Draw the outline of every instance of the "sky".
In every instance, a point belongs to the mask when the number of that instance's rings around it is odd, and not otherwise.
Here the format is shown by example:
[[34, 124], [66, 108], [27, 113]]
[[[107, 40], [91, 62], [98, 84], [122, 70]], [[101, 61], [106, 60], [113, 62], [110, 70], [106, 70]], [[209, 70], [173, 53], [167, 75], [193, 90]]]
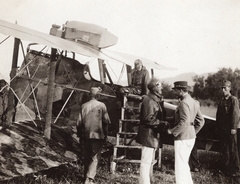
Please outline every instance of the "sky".
[[[161, 78], [172, 77], [179, 74], [193, 72], [197, 74], [217, 72], [222, 67], [240, 68], [239, 62], [240, 58], [240, 0], [50, 0], [0, 0], [0, 19], [13, 23], [17, 22], [20, 25], [48, 34], [53, 23], [60, 25], [72, 20], [95, 24], [103, 27], [118, 37], [118, 43], [109, 49], [115, 51], [122, 52], [147, 58], [165, 66], [176, 68], [174, 71], [158, 71], [154, 73]], [[11, 67], [13, 48], [13, 37], [0, 44], [0, 77], [9, 78]], [[0, 34], [0, 42], [6, 38], [6, 35]]]

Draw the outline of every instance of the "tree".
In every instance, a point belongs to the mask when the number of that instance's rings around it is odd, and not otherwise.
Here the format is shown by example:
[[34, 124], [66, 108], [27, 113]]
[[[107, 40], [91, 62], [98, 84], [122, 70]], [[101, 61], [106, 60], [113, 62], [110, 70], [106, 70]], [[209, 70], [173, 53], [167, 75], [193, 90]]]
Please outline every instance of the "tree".
[[204, 94], [206, 93], [203, 93], [205, 85], [205, 81], [203, 80], [205, 80], [204, 76], [199, 76], [197, 75], [193, 77], [193, 80], [195, 83], [193, 87], [193, 97], [196, 97], [197, 99], [201, 98], [199, 99], [205, 99], [205, 98]]
[[[238, 98], [240, 97], [240, 70], [237, 68], [234, 70], [230, 68], [220, 68], [218, 72], [214, 73], [209, 73], [207, 78], [206, 79], [204, 78], [206, 77], [197, 75], [192, 78], [195, 83], [193, 87], [193, 95], [196, 99], [207, 100], [211, 100], [215, 102], [216, 103], [221, 98], [222, 94], [221, 89], [221, 85], [223, 80], [227, 80], [231, 81], [232, 85], [232, 88], [231, 93]], [[172, 89], [172, 86], [165, 82], [163, 82], [163, 87], [162, 91], [164, 98], [168, 99], [172, 99], [176, 98], [176, 97]]]
[[194, 93], [193, 95], [197, 98], [214, 100], [212, 101], [216, 102], [221, 98], [222, 94], [221, 89], [221, 85], [223, 80], [227, 80], [231, 81], [232, 85], [232, 94], [236, 96], [238, 98], [240, 95], [239, 84], [240, 86], [240, 70], [236, 68], [235, 70], [234, 70], [230, 68], [220, 68], [218, 72], [214, 73], [209, 73], [208, 77], [204, 81], [204, 77], [199, 76], [195, 76], [193, 80], [194, 80], [195, 83], [194, 88]]
[[234, 72], [234, 78], [233, 76], [234, 80], [233, 80], [235, 85], [233, 87], [232, 85], [232, 89], [235, 91], [235, 95], [238, 99], [240, 97], [240, 93], [239, 89], [240, 83], [240, 70], [236, 68]]
[[172, 89], [172, 86], [167, 83], [163, 82], [162, 83], [162, 96], [163, 94], [164, 98], [169, 99], [174, 99], [176, 97]]

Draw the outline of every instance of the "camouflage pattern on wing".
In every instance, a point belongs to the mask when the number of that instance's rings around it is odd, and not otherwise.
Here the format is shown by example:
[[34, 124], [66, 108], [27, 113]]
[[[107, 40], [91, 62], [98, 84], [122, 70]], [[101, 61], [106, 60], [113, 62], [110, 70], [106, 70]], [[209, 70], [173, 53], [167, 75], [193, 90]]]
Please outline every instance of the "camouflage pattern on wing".
[[48, 141], [44, 139], [43, 134], [44, 126], [44, 122], [36, 121], [37, 127], [31, 121], [25, 122], [14, 123], [7, 129], [2, 129], [0, 132], [0, 181], [9, 179], [16, 176], [21, 176], [61, 165], [62, 164], [70, 162], [77, 161], [80, 151], [77, 140], [74, 136], [74, 129], [69, 126], [62, 126], [52, 125], [51, 140]]

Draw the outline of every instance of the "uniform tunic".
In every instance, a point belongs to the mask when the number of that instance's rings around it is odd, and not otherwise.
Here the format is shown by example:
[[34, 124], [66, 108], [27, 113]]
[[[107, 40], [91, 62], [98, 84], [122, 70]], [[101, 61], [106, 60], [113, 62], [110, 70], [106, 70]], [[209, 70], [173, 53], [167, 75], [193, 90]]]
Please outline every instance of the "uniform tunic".
[[202, 113], [201, 114], [199, 103], [192, 98], [189, 94], [186, 94], [181, 101], [175, 112], [175, 120], [174, 127], [172, 131], [173, 136], [174, 134], [175, 140], [185, 140], [192, 139], [196, 138], [196, 135], [200, 130], [204, 124], [204, 119]]
[[228, 99], [222, 98], [223, 99], [219, 102], [216, 116], [216, 120], [218, 125], [218, 128], [221, 134], [224, 135], [230, 135], [231, 131], [231, 129], [237, 129], [239, 118], [239, 103], [237, 98], [231, 95]]
[[110, 122], [109, 116], [107, 112], [107, 109], [104, 103], [100, 102], [95, 99], [93, 99], [83, 104], [80, 110], [77, 126], [78, 128], [78, 134], [80, 138], [87, 139], [104, 139], [106, 135], [105, 125], [109, 124]]
[[95, 99], [92, 99], [81, 106], [79, 117], [77, 121], [77, 134], [80, 139], [81, 143], [82, 141], [84, 145], [84, 174], [87, 179], [91, 179], [94, 180], [97, 170], [98, 163], [100, 159], [101, 155], [101, 151], [103, 146], [104, 140], [107, 136], [107, 132], [108, 126], [107, 126], [110, 122], [109, 116], [107, 112], [107, 109], [104, 103], [100, 102]]
[[139, 89], [139, 94], [146, 95], [148, 91], [147, 86], [147, 85], [149, 81], [149, 74], [146, 68], [143, 66], [141, 70], [139, 71], [135, 69], [133, 69], [131, 74], [132, 78], [132, 82], [131, 85], [135, 87], [138, 91]]

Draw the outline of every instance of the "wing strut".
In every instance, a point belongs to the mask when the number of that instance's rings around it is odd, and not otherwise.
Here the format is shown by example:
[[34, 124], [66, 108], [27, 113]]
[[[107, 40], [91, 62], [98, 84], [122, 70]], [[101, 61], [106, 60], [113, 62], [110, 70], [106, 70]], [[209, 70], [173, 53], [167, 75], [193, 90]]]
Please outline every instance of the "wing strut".
[[154, 70], [152, 68], [151, 71], [152, 78], [154, 78]]
[[[10, 92], [9, 90], [8, 102], [8, 106], [6, 122], [3, 123], [6, 125], [3, 125], [7, 127], [9, 126], [13, 123], [15, 116], [16, 107], [16, 103], [14, 98], [14, 94], [12, 90]], [[15, 77], [17, 73], [17, 69], [18, 55], [19, 51], [20, 39], [16, 38], [15, 37], [14, 42], [13, 56], [12, 61], [12, 67], [11, 71], [10, 76], [11, 79]], [[11, 80], [10, 85], [10, 89], [13, 89], [15, 86], [16, 80]]]
[[112, 78], [111, 77], [109, 73], [105, 63], [103, 64], [104, 74], [105, 72], [111, 84], [113, 84]]
[[101, 83], [104, 84], [106, 81], [106, 76], [104, 70], [103, 63], [104, 65], [104, 60], [100, 59], [98, 59], [99, 68], [100, 78]]
[[51, 130], [52, 112], [52, 106], [53, 102], [54, 88], [55, 75], [56, 63], [57, 63], [56, 58], [57, 49], [53, 48], [51, 48], [51, 59], [50, 64], [49, 79], [47, 91], [47, 107], [46, 120], [45, 124], [44, 137], [49, 140], [50, 140], [51, 134]]

